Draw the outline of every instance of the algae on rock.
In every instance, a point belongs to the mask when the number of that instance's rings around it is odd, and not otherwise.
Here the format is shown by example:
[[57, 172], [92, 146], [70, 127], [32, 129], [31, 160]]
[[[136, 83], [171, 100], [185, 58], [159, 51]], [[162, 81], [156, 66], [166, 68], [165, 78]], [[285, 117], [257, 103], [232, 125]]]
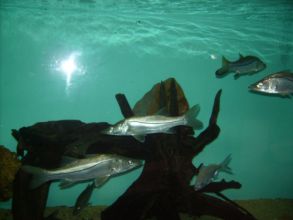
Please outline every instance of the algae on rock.
[[18, 170], [21, 165], [21, 163], [17, 158], [16, 154], [10, 151], [6, 148], [4, 146], [0, 145], [0, 168], [1, 166], [0, 173], [0, 201], [5, 201], [9, 200], [12, 196], [12, 187], [15, 176]]

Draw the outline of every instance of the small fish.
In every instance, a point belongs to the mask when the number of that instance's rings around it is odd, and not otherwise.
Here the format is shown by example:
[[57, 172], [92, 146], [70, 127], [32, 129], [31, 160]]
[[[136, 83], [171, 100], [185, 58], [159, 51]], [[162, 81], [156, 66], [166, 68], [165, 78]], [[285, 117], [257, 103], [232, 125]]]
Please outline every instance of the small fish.
[[234, 79], [238, 79], [240, 76], [248, 74], [250, 75], [258, 72], [261, 71], [266, 68], [266, 64], [257, 57], [253, 56], [244, 56], [240, 54], [239, 53], [240, 57], [237, 61], [231, 62], [233, 61], [228, 61], [223, 55], [222, 60], [222, 67], [216, 71], [216, 76], [218, 77], [222, 77], [231, 72], [235, 72]]
[[113, 126], [110, 127], [103, 131], [102, 133], [110, 135], [119, 135], [117, 136], [130, 135], [136, 139], [141, 142], [144, 142], [145, 138], [145, 135], [149, 134], [158, 133], [174, 133], [170, 129], [176, 126], [183, 125], [191, 126], [195, 129], [199, 129], [203, 127], [203, 123], [196, 119], [200, 109], [199, 105], [195, 105], [187, 111], [184, 115], [175, 117], [171, 117], [160, 115], [142, 116], [138, 117], [135, 116], [124, 120], [119, 122]]
[[293, 94], [293, 73], [289, 73], [291, 72], [287, 70], [275, 73], [269, 75], [257, 82], [249, 86], [250, 91], [254, 91], [262, 93], [279, 95], [288, 97]]
[[212, 180], [216, 179], [220, 171], [225, 172], [231, 174], [232, 174], [232, 171], [230, 167], [228, 167], [228, 165], [230, 162], [232, 158], [231, 159], [231, 155], [228, 155], [222, 163], [218, 164], [211, 164], [207, 166], [201, 165], [199, 168], [199, 172], [195, 182], [194, 189], [197, 191], [203, 188], [207, 185], [212, 182]]
[[73, 211], [73, 215], [78, 215], [85, 207], [89, 205], [89, 201], [91, 197], [93, 191], [95, 187], [95, 182], [92, 182], [94, 183], [88, 185], [81, 193], [78, 197], [75, 204]]
[[28, 165], [24, 165], [20, 168], [26, 172], [32, 174], [32, 178], [30, 184], [30, 188], [33, 189], [39, 186], [48, 181], [59, 180], [63, 181], [59, 184], [60, 188], [64, 188], [69, 187], [78, 182], [95, 179], [95, 186], [97, 187], [107, 181], [111, 176], [126, 172], [142, 165], [142, 161], [121, 156], [117, 155], [105, 154], [100, 154], [82, 159], [80, 159], [71, 161], [65, 165], [53, 170], [48, 170]]

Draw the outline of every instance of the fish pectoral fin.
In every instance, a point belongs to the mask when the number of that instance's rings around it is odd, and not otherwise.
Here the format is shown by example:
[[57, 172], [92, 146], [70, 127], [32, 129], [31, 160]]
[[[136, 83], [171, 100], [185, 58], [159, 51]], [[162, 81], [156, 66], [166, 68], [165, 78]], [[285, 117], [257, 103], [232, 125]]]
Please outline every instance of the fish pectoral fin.
[[69, 179], [65, 179], [61, 181], [59, 185], [60, 190], [61, 189], [65, 189], [70, 187], [73, 186], [76, 182], [73, 181]]
[[109, 179], [110, 175], [105, 175], [107, 176], [102, 176], [96, 177], [96, 179], [94, 181], [95, 187], [100, 187], [102, 185]]
[[240, 77], [240, 73], [236, 73], [234, 76], [235, 81], [236, 80]]
[[145, 135], [133, 135], [134, 138], [140, 142], [142, 142], [142, 144], [145, 140]]

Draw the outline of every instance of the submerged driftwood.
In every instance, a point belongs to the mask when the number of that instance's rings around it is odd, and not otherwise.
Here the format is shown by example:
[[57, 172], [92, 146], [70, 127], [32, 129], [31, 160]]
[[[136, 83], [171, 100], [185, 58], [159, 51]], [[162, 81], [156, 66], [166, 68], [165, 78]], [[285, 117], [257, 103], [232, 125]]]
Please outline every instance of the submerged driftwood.
[[[208, 215], [219, 217], [223, 219], [255, 219], [247, 211], [233, 203], [221, 193], [222, 190], [241, 187], [240, 183], [233, 181], [229, 182], [223, 181], [216, 183], [212, 183], [200, 191], [195, 191], [189, 184], [193, 177], [198, 171], [192, 163], [192, 159], [204, 149], [204, 147], [216, 139], [220, 131], [217, 122], [219, 110], [221, 90], [216, 95], [213, 108], [208, 127], [196, 137], [192, 136], [193, 130], [184, 126], [177, 127], [177, 134], [157, 134], [147, 135], [144, 143], [140, 143], [130, 136], [110, 136], [101, 134], [100, 131], [108, 127], [108, 123], [93, 123], [87, 124], [80, 121], [58, 121], [39, 123], [30, 127], [26, 127], [13, 131], [13, 135], [18, 141], [18, 148], [29, 150], [22, 163], [36, 165], [46, 168], [58, 167], [62, 155], [69, 155], [78, 157], [86, 153], [113, 153], [144, 160], [145, 164], [141, 175], [128, 189], [123, 195], [102, 213], [102, 220], [115, 220], [119, 219], [140, 220], [151, 218], [174, 220], [180, 219], [179, 213], [186, 213], [193, 216]], [[20, 171], [17, 176], [14, 186], [13, 213], [15, 220], [26, 219], [42, 219], [50, 183], [45, 184], [34, 191], [28, 191], [29, 176]], [[163, 108], [168, 101], [170, 114], [174, 116], [178, 115], [178, 108], [176, 84], [174, 78], [169, 89], [170, 94], [167, 101], [163, 82], [161, 85], [160, 102]], [[119, 93], [116, 97], [124, 117], [131, 117], [133, 113], [124, 95]], [[205, 194], [205, 192], [212, 192], [223, 198], [221, 199]]]

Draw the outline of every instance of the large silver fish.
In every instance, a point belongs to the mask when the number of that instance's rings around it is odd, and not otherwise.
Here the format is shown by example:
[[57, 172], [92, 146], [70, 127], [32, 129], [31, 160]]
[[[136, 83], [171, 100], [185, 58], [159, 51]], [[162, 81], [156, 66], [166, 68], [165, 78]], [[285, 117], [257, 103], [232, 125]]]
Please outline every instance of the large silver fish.
[[48, 181], [57, 180], [62, 180], [60, 187], [63, 188], [69, 187], [77, 182], [95, 179], [95, 186], [97, 187], [104, 183], [110, 177], [133, 169], [138, 167], [142, 165], [142, 161], [121, 156], [117, 155], [105, 154], [100, 154], [86, 158], [75, 160], [59, 168], [52, 170], [48, 170], [28, 165], [25, 165], [21, 167], [22, 170], [29, 173], [33, 175], [30, 184], [30, 188], [32, 189], [37, 187]]
[[85, 207], [89, 205], [89, 201], [91, 197], [93, 191], [95, 187], [96, 187], [94, 181], [93, 183], [88, 185], [81, 193], [78, 197], [75, 204], [73, 211], [73, 215], [76, 215], [80, 213]]
[[196, 119], [200, 109], [199, 105], [195, 105], [187, 111], [184, 115], [175, 117], [171, 117], [160, 115], [156, 115], [136, 117], [132, 117], [124, 120], [114, 125], [103, 131], [104, 134], [115, 135], [121, 135], [119, 136], [127, 135], [131, 135], [139, 141], [143, 143], [145, 139], [145, 135], [149, 134], [158, 133], [173, 133], [170, 129], [176, 126], [183, 125], [191, 126], [195, 129], [199, 129], [203, 127], [203, 123]]
[[275, 73], [269, 75], [257, 82], [249, 86], [249, 89], [253, 91], [269, 94], [274, 94], [284, 96], [288, 96], [293, 93], [293, 75], [290, 71], [286, 70], [287, 71], [283, 71]]
[[266, 64], [257, 57], [253, 56], [244, 56], [240, 54], [239, 53], [240, 57], [237, 61], [228, 61], [223, 55], [222, 60], [222, 67], [216, 71], [216, 76], [218, 77], [222, 77], [231, 72], [237, 73], [234, 76], [235, 80], [236, 79], [243, 75], [250, 74], [250, 75], [265, 69], [266, 65]]
[[194, 189], [197, 191], [203, 188], [217, 178], [218, 175], [220, 171], [232, 174], [232, 171], [230, 167], [228, 167], [229, 164], [232, 158], [231, 159], [231, 155], [228, 155], [222, 163], [218, 164], [211, 164], [207, 166], [202, 165], [200, 166], [198, 175], [195, 182]]

